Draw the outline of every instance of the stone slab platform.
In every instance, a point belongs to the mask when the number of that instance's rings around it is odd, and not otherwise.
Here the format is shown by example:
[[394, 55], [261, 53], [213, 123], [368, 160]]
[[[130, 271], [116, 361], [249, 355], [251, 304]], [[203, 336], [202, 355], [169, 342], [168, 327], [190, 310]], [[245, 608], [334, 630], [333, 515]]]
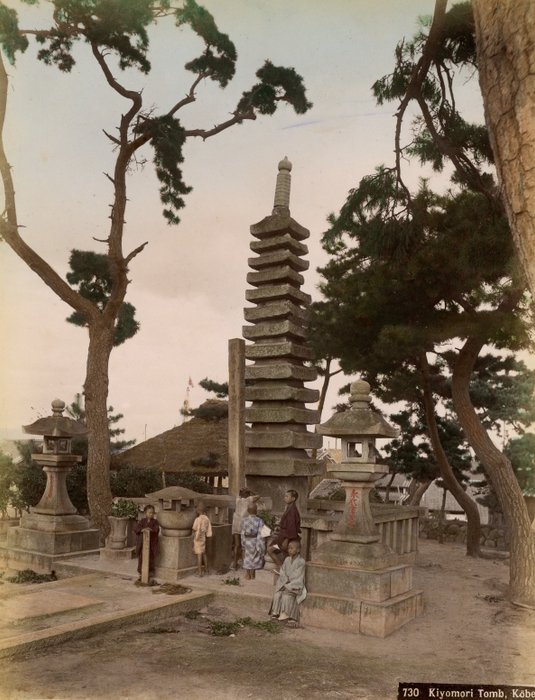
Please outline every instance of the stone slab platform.
[[18, 622], [45, 617], [74, 610], [78, 610], [102, 606], [105, 602], [97, 598], [79, 595], [53, 590], [43, 590], [24, 595], [14, 596], [6, 601], [0, 600], [0, 612], [4, 622]]
[[0, 657], [7, 657], [62, 643], [69, 640], [86, 637], [112, 629], [121, 628], [126, 624], [159, 621], [187, 611], [204, 607], [213, 597], [213, 592], [197, 590], [181, 595], [152, 594], [156, 588], [134, 586], [134, 578], [100, 572], [95, 572], [88, 574], [78, 575], [48, 583], [30, 585], [6, 583], [0, 587], [0, 609], [9, 611], [6, 615], [0, 615]]
[[424, 608], [423, 603], [423, 592], [419, 590], [412, 590], [382, 602], [378, 602], [315, 594], [309, 594], [302, 607], [301, 614], [303, 624], [327, 629], [331, 629], [362, 634], [375, 637], [383, 638], [391, 634], [401, 627], [422, 614]]

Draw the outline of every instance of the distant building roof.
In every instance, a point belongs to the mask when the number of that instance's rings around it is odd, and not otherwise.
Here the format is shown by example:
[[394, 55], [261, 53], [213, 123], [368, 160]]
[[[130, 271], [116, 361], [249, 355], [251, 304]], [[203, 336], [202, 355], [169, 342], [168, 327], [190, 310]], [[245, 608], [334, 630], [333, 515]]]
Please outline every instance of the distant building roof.
[[[226, 474], [228, 469], [228, 419], [225, 417], [214, 419], [195, 417], [188, 421], [119, 453], [112, 455], [111, 468], [118, 469], [130, 466], [140, 468], [153, 468], [163, 472], [189, 472], [214, 475]], [[210, 454], [217, 455], [217, 464], [212, 467], [208, 465], [193, 466], [191, 461], [206, 460]], [[222, 408], [227, 402], [213, 399], [205, 402], [202, 407]]]

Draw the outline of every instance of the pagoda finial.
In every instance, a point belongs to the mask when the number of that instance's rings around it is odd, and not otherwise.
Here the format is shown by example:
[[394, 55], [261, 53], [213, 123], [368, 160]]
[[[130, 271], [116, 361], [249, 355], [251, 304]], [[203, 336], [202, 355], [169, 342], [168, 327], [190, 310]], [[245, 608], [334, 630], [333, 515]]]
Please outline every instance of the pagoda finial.
[[291, 177], [290, 172], [292, 168], [292, 164], [288, 159], [286, 155], [284, 159], [279, 162], [278, 167], [279, 171], [277, 175], [277, 179], [275, 192], [273, 214], [280, 213], [289, 213], [289, 212]]

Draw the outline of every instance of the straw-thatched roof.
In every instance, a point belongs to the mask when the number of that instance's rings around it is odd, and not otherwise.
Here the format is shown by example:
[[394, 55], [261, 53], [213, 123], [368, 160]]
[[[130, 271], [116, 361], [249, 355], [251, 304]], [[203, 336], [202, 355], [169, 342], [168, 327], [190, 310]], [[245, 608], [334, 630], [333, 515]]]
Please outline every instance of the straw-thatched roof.
[[[153, 468], [165, 472], [191, 472], [201, 475], [215, 475], [226, 474], [228, 469], [228, 421], [226, 417], [209, 420], [195, 416], [190, 421], [173, 428], [128, 449], [112, 456], [111, 469], [118, 469], [129, 466], [140, 468]], [[216, 413], [225, 406], [226, 402], [213, 399], [205, 402], [202, 407], [213, 407]], [[192, 461], [206, 461], [211, 455], [217, 455], [217, 463], [213, 466], [205, 464], [193, 466]]]

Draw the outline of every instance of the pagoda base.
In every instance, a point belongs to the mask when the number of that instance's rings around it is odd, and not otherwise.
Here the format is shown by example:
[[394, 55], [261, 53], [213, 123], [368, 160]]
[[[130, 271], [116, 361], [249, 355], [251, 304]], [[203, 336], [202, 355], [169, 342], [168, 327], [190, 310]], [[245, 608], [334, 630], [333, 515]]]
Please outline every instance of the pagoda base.
[[308, 594], [303, 606], [302, 617], [304, 624], [358, 633], [384, 638], [423, 612], [423, 593], [412, 588], [412, 566], [401, 562], [399, 556], [387, 546], [379, 542], [362, 543], [328, 539], [314, 554], [312, 562], [307, 563], [306, 582]]

